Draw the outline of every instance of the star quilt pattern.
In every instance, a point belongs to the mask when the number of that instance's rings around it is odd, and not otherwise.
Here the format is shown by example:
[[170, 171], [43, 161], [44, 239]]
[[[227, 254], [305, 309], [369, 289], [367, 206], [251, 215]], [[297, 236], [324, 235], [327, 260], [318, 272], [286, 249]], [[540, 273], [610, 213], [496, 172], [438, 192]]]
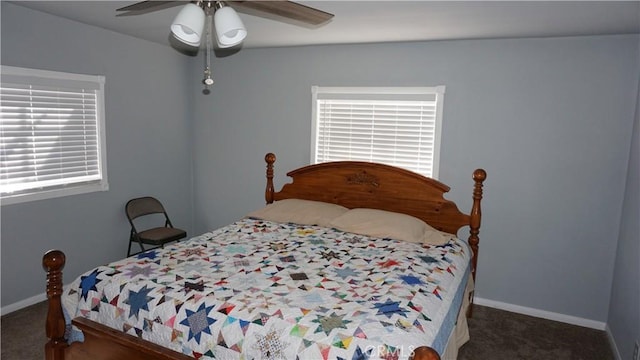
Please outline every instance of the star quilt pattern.
[[127, 333], [199, 359], [407, 359], [414, 347], [432, 344], [447, 314], [453, 310], [451, 305], [469, 270], [470, 250], [462, 240], [453, 240], [439, 247], [364, 236], [323, 227], [272, 222], [246, 218], [219, 229], [161, 249], [156, 249], [91, 270], [78, 278], [64, 291], [63, 300], [64, 311], [73, 317], [82, 316]]

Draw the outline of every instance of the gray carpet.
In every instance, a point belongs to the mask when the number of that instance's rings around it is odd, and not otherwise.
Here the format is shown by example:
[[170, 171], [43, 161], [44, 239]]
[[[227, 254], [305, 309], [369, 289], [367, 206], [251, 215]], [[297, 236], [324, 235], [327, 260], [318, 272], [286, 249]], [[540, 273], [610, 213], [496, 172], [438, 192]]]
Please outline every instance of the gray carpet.
[[458, 360], [514, 360], [518, 359], [555, 360], [611, 360], [615, 359], [605, 332], [583, 327], [568, 324], [514, 313], [476, 305], [474, 307], [473, 318], [469, 319], [470, 336], [471, 340], [460, 349]]
[[[515, 360], [519, 359], [552, 360], [614, 360], [605, 332], [532, 317], [475, 305], [473, 318], [469, 320], [471, 340], [461, 348], [458, 360]], [[44, 324], [46, 315], [46, 303], [40, 303], [1, 317], [1, 360], [42, 360], [44, 356], [43, 346], [46, 341]]]
[[1, 352], [0, 359], [5, 360], [40, 360], [44, 359], [44, 345], [47, 340], [45, 330], [46, 312], [47, 314], [46, 302], [42, 302], [14, 312], [1, 317], [0, 321], [1, 329], [0, 335], [1, 347]]

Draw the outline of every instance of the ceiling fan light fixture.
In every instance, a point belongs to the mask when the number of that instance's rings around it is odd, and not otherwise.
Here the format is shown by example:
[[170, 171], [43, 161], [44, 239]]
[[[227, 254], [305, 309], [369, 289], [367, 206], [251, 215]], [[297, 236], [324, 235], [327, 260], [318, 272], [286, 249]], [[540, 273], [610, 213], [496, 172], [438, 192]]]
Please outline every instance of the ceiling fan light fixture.
[[234, 46], [241, 43], [247, 37], [247, 31], [241, 19], [233, 8], [227, 6], [223, 6], [216, 9], [214, 16], [214, 21], [216, 32], [217, 42], [220, 48], [226, 48]]
[[171, 32], [178, 40], [186, 44], [196, 47], [200, 45], [205, 23], [205, 11], [199, 6], [192, 3], [188, 3], [183, 7], [175, 18], [171, 26]]

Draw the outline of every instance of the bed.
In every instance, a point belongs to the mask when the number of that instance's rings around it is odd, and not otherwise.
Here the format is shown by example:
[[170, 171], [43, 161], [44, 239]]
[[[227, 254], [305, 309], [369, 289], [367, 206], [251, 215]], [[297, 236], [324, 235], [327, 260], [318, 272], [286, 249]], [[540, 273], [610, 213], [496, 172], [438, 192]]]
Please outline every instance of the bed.
[[[287, 173], [292, 180], [276, 192], [273, 181], [275, 154], [265, 155], [267, 184], [265, 194], [267, 206], [232, 224], [160, 250], [153, 250], [94, 269], [75, 280], [68, 289], [63, 289], [62, 272], [66, 259], [63, 251], [51, 250], [43, 256], [43, 266], [47, 274], [48, 308], [45, 351], [47, 360], [92, 359], [311, 359], [437, 359], [448, 350], [465, 313], [471, 314], [478, 251], [482, 190], [486, 174], [481, 168], [473, 172], [473, 206], [468, 214], [462, 213], [453, 202], [443, 198], [449, 187], [435, 180], [388, 165], [348, 161], [309, 165]], [[395, 239], [396, 234], [351, 232], [353, 224], [368, 231], [389, 219], [404, 232], [413, 226], [414, 218], [429, 225], [429, 236], [443, 242], [430, 244]], [[280, 220], [283, 204], [318, 204], [332, 209], [344, 207], [340, 215], [318, 220], [317, 215], [325, 212], [287, 207], [284, 211], [306, 219], [295, 222]], [[466, 243], [452, 236], [465, 226], [469, 227], [469, 237]], [[374, 223], [365, 222], [380, 213], [386, 217]], [[79, 333], [83, 340], [69, 343]], [[213, 269], [210, 276], [202, 268]]]

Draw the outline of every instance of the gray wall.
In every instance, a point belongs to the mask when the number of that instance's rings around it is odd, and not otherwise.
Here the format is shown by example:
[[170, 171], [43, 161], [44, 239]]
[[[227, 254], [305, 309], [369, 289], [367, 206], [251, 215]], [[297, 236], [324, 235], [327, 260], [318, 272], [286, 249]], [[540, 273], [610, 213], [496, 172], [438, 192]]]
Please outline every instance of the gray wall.
[[[596, 37], [455, 41], [441, 42], [258, 49], [245, 49], [231, 56], [214, 59], [213, 70], [216, 83], [210, 95], [194, 92], [194, 209], [196, 233], [228, 223], [263, 204], [265, 152], [276, 152], [277, 188], [284, 184], [284, 172], [310, 162], [311, 86], [420, 86], [445, 85], [440, 180], [453, 186], [449, 198], [460, 202], [463, 209], [471, 208], [472, 170], [483, 166], [488, 172], [483, 207], [477, 297], [603, 322], [607, 317], [637, 91], [639, 36], [625, 35]], [[193, 59], [192, 82], [202, 78], [202, 59]]]
[[640, 87], [636, 111], [625, 193], [624, 201], [616, 259], [609, 312], [608, 323], [611, 332], [615, 339], [622, 359], [632, 359], [634, 341], [640, 341], [640, 204]]
[[53, 248], [61, 249], [68, 255], [64, 281], [70, 282], [81, 273], [101, 264], [126, 256], [129, 227], [124, 214], [124, 205], [129, 198], [145, 195], [157, 196], [165, 205], [175, 223], [191, 231], [192, 201], [190, 125], [186, 89], [187, 68], [185, 58], [171, 48], [70, 21], [2, 2], [1, 40], [1, 64], [50, 70], [105, 75], [106, 115], [107, 167], [110, 188], [108, 192], [93, 193], [5, 206], [1, 207], [1, 259], [2, 307], [44, 293], [45, 277], [40, 264], [44, 251]]
[[66, 281], [97, 265], [123, 257], [129, 230], [122, 210], [127, 198], [147, 194], [157, 195], [166, 204], [175, 221], [195, 234], [229, 223], [263, 204], [265, 152], [272, 151], [278, 155], [276, 180], [279, 188], [286, 180], [284, 171], [309, 163], [311, 86], [411, 86], [446, 85], [440, 179], [453, 187], [449, 197], [469, 209], [473, 168], [484, 167], [489, 173], [486, 184], [477, 295], [487, 299], [601, 321], [608, 321], [622, 353], [628, 353], [628, 341], [639, 334], [624, 335], [637, 317], [637, 278], [626, 271], [638, 263], [637, 202], [623, 200], [637, 198], [637, 116], [632, 155], [629, 159], [640, 64], [638, 35], [541, 39], [486, 40], [270, 49], [245, 49], [233, 55], [214, 59], [215, 84], [210, 95], [201, 94], [202, 58], [189, 58], [165, 47], [37, 12], [2, 2], [2, 64], [105, 75], [109, 191], [1, 207], [2, 307], [41, 293], [45, 285], [40, 263], [42, 253], [51, 247], [67, 251]]

